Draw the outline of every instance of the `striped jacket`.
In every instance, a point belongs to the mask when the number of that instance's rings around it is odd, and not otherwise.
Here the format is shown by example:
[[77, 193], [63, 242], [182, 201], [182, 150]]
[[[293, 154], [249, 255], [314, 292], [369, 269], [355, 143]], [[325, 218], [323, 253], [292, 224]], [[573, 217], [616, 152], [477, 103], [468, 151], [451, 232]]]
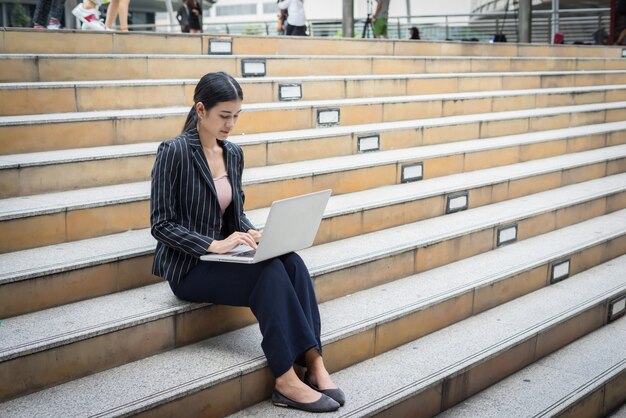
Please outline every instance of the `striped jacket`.
[[151, 215], [151, 233], [158, 242], [153, 263], [153, 274], [175, 282], [180, 281], [199, 261], [200, 256], [207, 253], [207, 249], [214, 239], [222, 239], [236, 231], [244, 231], [255, 228], [243, 213], [244, 201], [244, 194], [241, 181], [244, 163], [242, 149], [235, 144], [227, 141], [217, 141], [223, 148], [227, 171], [233, 190], [233, 200], [222, 217], [215, 187], [209, 167], [205, 157], [197, 130], [193, 129], [173, 139], [160, 143], [152, 173], [151, 197], [150, 201]]

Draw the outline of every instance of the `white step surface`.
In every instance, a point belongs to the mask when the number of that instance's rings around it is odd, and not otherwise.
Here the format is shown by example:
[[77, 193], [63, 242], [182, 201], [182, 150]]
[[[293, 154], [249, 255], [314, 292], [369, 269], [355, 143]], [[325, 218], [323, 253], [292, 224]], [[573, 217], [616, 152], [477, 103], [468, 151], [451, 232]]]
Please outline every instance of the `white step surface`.
[[612, 378], [626, 370], [626, 318], [621, 318], [575, 342], [507, 378], [439, 415], [438, 418], [473, 418], [478, 417], [489, 418], [512, 417], [551, 417], [559, 414], [605, 384]]
[[[363, 207], [367, 201], [371, 203], [368, 207], [381, 206], [388, 203], [413, 200], [419, 196], [426, 197], [426, 190], [431, 196], [440, 193], [447, 193], [561, 170], [565, 170], [586, 165], [623, 158], [626, 154], [626, 144], [530, 161], [499, 167], [456, 174], [422, 181], [378, 188], [376, 193], [365, 191], [350, 194], [350, 198], [332, 197], [330, 207], [334, 207], [332, 202], [336, 200], [353, 202], [353, 207]], [[50, 214], [59, 212], [149, 199], [150, 191], [150, 181], [140, 182], [10, 198], [0, 200], [0, 221], [31, 216]], [[507, 147], [552, 139], [571, 137], [578, 132], [590, 133], [588, 128], [570, 128], [559, 132], [549, 131], [552, 135], [518, 135], [491, 139], [487, 141], [465, 141], [457, 143], [418, 147], [403, 150], [408, 160], [437, 157], [480, 150], [497, 149], [503, 146]], [[274, 170], [267, 167], [246, 169], [244, 185], [254, 182], [255, 177], [264, 177], [263, 173], [270, 170], [277, 175], [283, 172], [285, 165], [278, 165]], [[368, 153], [339, 159], [345, 165], [334, 165], [336, 170], [351, 166], [350, 161], [366, 163], [375, 161], [375, 154]], [[597, 125], [596, 134], [626, 130], [626, 122]], [[302, 162], [304, 175], [312, 175], [312, 167], [324, 167], [327, 159], [313, 160], [309, 165]], [[377, 163], [381, 161], [380, 157], [391, 156], [386, 161], [397, 162], [399, 152], [391, 151], [381, 151]], [[256, 217], [255, 213], [263, 209], [246, 211], [252, 221]], [[303, 175], [291, 170], [291, 175], [295, 177]], [[341, 213], [341, 207], [331, 213]], [[429, 185], [439, 185], [435, 190]], [[253, 175], [248, 175], [248, 171], [252, 171]], [[291, 169], [293, 164], [286, 165]]]
[[[626, 292], [626, 255], [589, 270], [549, 287], [544, 288], [441, 330], [383, 354], [333, 374], [334, 382], [345, 391], [347, 399], [346, 404], [336, 412], [326, 415], [333, 417], [351, 417], [370, 416], [404, 400], [432, 386], [457, 373], [494, 356], [500, 351], [532, 338], [566, 318], [571, 318], [600, 302]], [[299, 417], [300, 412], [288, 409], [278, 409], [266, 401], [233, 415], [233, 417]]]
[[[312, 247], [300, 252], [311, 273], [312, 277], [397, 254], [496, 225], [503, 224], [537, 214], [620, 191], [626, 190], [626, 173], [508, 201], [383, 230]], [[0, 341], [0, 361], [47, 349], [100, 334], [164, 316], [179, 306], [169, 293], [168, 284], [161, 283], [149, 288], [157, 290], [157, 295], [148, 299], [145, 305], [129, 302], [142, 299], [143, 288], [136, 289], [10, 318], [3, 322], [2, 329], [8, 336]], [[21, 280], [35, 269], [33, 261], [6, 257], [7, 261], [13, 261], [13, 277], [3, 277], [2, 282], [14, 282], [17, 274], [22, 273]], [[98, 238], [71, 243], [75, 249], [79, 246], [85, 251], [97, 251], [98, 247], [92, 244]], [[114, 251], [122, 251], [123, 245], [114, 246], [115, 240], [103, 236], [101, 240]], [[143, 252], [147, 253], [148, 242], [155, 246], [154, 239], [143, 229], [145, 239]], [[49, 251], [48, 259], [60, 260], [62, 253]], [[87, 258], [75, 260], [86, 265], [91, 260]], [[77, 257], [75, 253], [66, 250], [68, 257]], [[130, 303], [133, 307], [128, 309], [119, 309]], [[55, 248], [71, 247], [64, 243]], [[101, 253], [101, 258], [106, 259], [109, 254]], [[190, 305], [185, 304], [183, 309], [191, 309]], [[115, 253], [110, 260], [116, 260]], [[87, 318], [94, 315], [90, 322]]]
[[[361, 98], [283, 102], [242, 104], [242, 113], [253, 111], [288, 110], [366, 105], [440, 101], [457, 101], [486, 98], [509, 98], [533, 95], [547, 95], [568, 94], [573, 95], [587, 93], [626, 90], [626, 85], [602, 85], [596, 86], [554, 88], [511, 90], [485, 91], [458, 93], [430, 94], [406, 96], [373, 97]], [[0, 126], [7, 126], [52, 123], [60, 123], [94, 121], [114, 119], [139, 119], [172, 116], [183, 116], [188, 114], [190, 106], [172, 106], [174, 107], [93, 111], [9, 116], [0, 116]]]
[[[473, 115], [451, 116], [441, 118], [423, 119], [395, 122], [386, 122], [324, 128], [303, 129], [255, 134], [230, 135], [229, 140], [239, 145], [250, 145], [302, 140], [356, 134], [366, 134], [387, 132], [395, 130], [409, 130], [427, 127], [452, 126], [467, 123], [548, 116], [612, 110], [626, 107], [626, 102], [614, 102], [589, 105], [563, 106], [542, 109], [520, 110], [504, 112], [481, 113]], [[145, 142], [135, 144], [115, 145], [18, 154], [0, 155], [0, 170], [76, 162], [149, 155], [155, 155], [160, 142]], [[506, 144], [512, 141], [521, 141], [525, 143], [541, 142], [560, 138], [584, 135], [598, 134], [622, 130], [626, 122], [610, 122], [583, 126], [487, 138], [493, 142], [483, 143], [484, 139], [457, 142], [473, 146], [467, 151], [489, 149], [490, 144], [496, 144], [498, 139]], [[416, 147], [428, 150], [437, 149], [446, 149], [455, 150], [455, 141], [438, 146]], [[365, 159], [378, 153], [363, 153]], [[445, 152], [435, 155], [448, 155], [453, 152]]]
[[[583, 70], [579, 71], [542, 71], [508, 72], [443, 73], [413, 74], [350, 75], [308, 76], [275, 77], [269, 76], [261, 78], [244, 78], [236, 77], [237, 81], [242, 84], [288, 83], [330, 81], [361, 81], [384, 80], [411, 80], [449, 78], [473, 78], [504, 77], [508, 78], [538, 76], [543, 77], [583, 76], [588, 75], [611, 75], [626, 74], [625, 70]], [[95, 88], [149, 86], [180, 86], [187, 85], [196, 86], [198, 78], [185, 78], [183, 79], [144, 79], [122, 80], [74, 81], [30, 82], [0, 83], [0, 90], [35, 89], [76, 88], [84, 87]]]
[[521, 61], [534, 61], [539, 62], [543, 61], [558, 62], [568, 61], [592, 63], [599, 63], [607, 61], [615, 61], [619, 62], [622, 58], [614, 57], [544, 57], [540, 56], [532, 57], [502, 56], [445, 56], [413, 55], [409, 56], [369, 55], [289, 55], [274, 54], [268, 55], [246, 54], [220, 55], [190, 54], [32, 54], [0, 54], [0, 59], [72, 59], [125, 59], [134, 58], [187, 59], [220, 60], [235, 58], [240, 59], [277, 59], [336, 60], [399, 60], [431, 60], [440, 61], [444, 60], [463, 61], [467, 60], [488, 62], [500, 60]]
[[[306, 250], [311, 254], [311, 262], [315, 263], [319, 260], [327, 260], [320, 272], [335, 268], [346, 267], [351, 263], [339, 262], [333, 257], [329, 257], [324, 252], [337, 255], [337, 245], [341, 246], [348, 245], [348, 253], [352, 254], [356, 265], [362, 260], [373, 259], [390, 255], [423, 245], [477, 230], [486, 226], [503, 224], [553, 208], [566, 206], [591, 199], [604, 193], [615, 193], [626, 187], [626, 173], [612, 176], [541, 193], [420, 222], [406, 226], [391, 229], [342, 240], [341, 244], [329, 243]], [[149, 228], [118, 234], [3, 254], [0, 254], [0, 283], [12, 282], [115, 261], [152, 253], [155, 247], [155, 241], [150, 234]], [[449, 220], [461, 215], [464, 220], [462, 224], [451, 224]], [[378, 194], [377, 189], [373, 189], [369, 193]], [[350, 194], [346, 194], [344, 199], [349, 199]], [[415, 235], [421, 239], [415, 240]]]
[[[260, 347], [260, 334], [255, 324], [239, 330], [71, 382], [21, 398], [0, 404], [0, 415], [4, 417], [37, 416], [42, 413], [58, 416], [110, 416], [136, 412], [150, 405], [194, 391], [241, 373], [246, 373], [264, 366], [265, 362]], [[322, 339], [325, 344], [415, 311], [469, 289], [510, 277], [537, 266], [602, 242], [625, 231], [626, 210], [624, 210], [511, 245], [416, 275], [321, 304]], [[165, 285], [150, 297], [127, 298], [136, 301], [154, 299], [154, 307], [169, 299], [172, 310], [177, 302]], [[591, 286], [594, 292], [601, 291], [606, 282]], [[82, 324], [99, 314], [93, 313], [79, 320]], [[55, 315], [46, 315], [47, 320], [55, 319]], [[158, 285], [150, 287], [153, 292]], [[159, 306], [164, 311], [169, 307]], [[581, 292], [575, 292], [577, 298]]]

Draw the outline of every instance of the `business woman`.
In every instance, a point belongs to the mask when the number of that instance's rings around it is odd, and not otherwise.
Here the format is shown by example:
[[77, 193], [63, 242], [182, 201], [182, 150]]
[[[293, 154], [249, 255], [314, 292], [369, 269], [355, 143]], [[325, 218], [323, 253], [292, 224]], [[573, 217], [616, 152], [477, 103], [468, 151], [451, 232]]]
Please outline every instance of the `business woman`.
[[[272, 397], [273, 404], [315, 412], [334, 411], [345, 402], [345, 395], [333, 382], [323, 363], [318, 305], [307, 267], [297, 254], [291, 253], [256, 264], [242, 264], [202, 261], [198, 258], [207, 252], [225, 253], [242, 244], [255, 248], [262, 236], [244, 214], [244, 194], [241, 181], [244, 162], [241, 147], [226, 140], [240, 116], [243, 94], [238, 82], [225, 72], [204, 75], [195, 88], [194, 101], [180, 136], [160, 144], [152, 174], [151, 203], [151, 233], [158, 240], [152, 273], [167, 279], [175, 296], [188, 301], [250, 307], [258, 321], [263, 338], [261, 345], [276, 381]], [[295, 363], [307, 368], [304, 382], [299, 379], [293, 368]]]

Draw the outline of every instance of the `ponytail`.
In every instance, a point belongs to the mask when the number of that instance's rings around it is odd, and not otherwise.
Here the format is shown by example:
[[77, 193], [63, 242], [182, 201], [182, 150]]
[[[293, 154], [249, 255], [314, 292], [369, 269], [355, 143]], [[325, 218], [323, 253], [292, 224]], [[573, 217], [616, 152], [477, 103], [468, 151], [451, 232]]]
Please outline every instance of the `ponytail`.
[[194, 103], [189, 112], [182, 131], [183, 133], [196, 128], [198, 120], [197, 114], [195, 106], [199, 102], [203, 103], [205, 110], [208, 111], [220, 102], [226, 102], [236, 100], [243, 100], [243, 92], [238, 82], [231, 76], [225, 72], [207, 73], [202, 77], [196, 86], [194, 93]]
[[186, 132], [196, 127], [198, 118], [197, 119], [197, 114], [196, 109], [194, 104], [191, 108], [188, 114], [183, 128], [182, 133]]

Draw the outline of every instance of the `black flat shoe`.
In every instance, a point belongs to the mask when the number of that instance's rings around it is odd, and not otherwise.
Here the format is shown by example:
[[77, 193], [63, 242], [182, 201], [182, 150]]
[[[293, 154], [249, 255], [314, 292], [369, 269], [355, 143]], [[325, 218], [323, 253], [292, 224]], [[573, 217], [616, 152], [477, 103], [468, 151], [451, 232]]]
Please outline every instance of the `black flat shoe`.
[[289, 407], [309, 412], [329, 412], [336, 411], [340, 406], [336, 401], [324, 394], [321, 395], [321, 398], [314, 402], [308, 403], [303, 403], [295, 401], [287, 397], [274, 388], [272, 395], [272, 401], [274, 405], [284, 407]]
[[305, 375], [304, 383], [313, 389], [329, 397], [335, 401], [342, 407], [345, 403], [345, 395], [343, 391], [339, 388], [322, 390], [317, 387], [310, 382], [308, 375]]

